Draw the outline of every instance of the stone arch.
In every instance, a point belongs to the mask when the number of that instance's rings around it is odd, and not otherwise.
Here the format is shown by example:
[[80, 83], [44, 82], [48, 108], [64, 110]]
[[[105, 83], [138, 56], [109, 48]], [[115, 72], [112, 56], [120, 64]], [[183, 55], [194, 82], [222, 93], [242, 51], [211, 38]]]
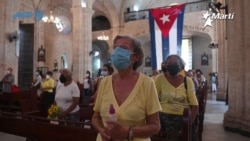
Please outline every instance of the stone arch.
[[93, 5], [93, 10], [95, 11], [93, 15], [93, 17], [101, 16], [105, 16], [109, 21], [112, 29], [112, 27], [118, 27], [119, 25], [119, 15], [118, 15], [115, 7], [111, 1], [110, 0], [107, 0], [103, 1], [95, 1]]
[[109, 30], [111, 27], [109, 20], [104, 16], [96, 16], [98, 17], [94, 17], [92, 20], [92, 31]]
[[[97, 71], [98, 73], [98, 69], [102, 67], [104, 64], [109, 63], [110, 55], [108, 51], [109, 51], [109, 46], [107, 42], [105, 41], [97, 40], [93, 40], [92, 45], [92, 49], [90, 53], [89, 54], [92, 58], [92, 71], [94, 75]], [[98, 55], [95, 55], [96, 52], [98, 52]], [[100, 64], [97, 64], [98, 63]]]

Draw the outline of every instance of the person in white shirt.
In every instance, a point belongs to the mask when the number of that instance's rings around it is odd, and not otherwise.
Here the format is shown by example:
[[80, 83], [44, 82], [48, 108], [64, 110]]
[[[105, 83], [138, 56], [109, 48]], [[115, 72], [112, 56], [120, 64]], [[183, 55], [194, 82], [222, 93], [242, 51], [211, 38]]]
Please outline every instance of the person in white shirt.
[[36, 88], [37, 90], [37, 95], [39, 98], [42, 91], [40, 90], [41, 84], [43, 80], [43, 77], [41, 76], [43, 76], [41, 71], [39, 70], [38, 69], [35, 73], [34, 83], [33, 81], [32, 86]]
[[92, 80], [90, 74], [91, 76], [90, 71], [87, 71], [86, 74], [86, 76], [83, 81], [84, 93], [85, 96], [91, 96], [92, 92]]
[[33, 86], [37, 88], [40, 88], [40, 86], [42, 82], [42, 72], [39, 70], [38, 69], [35, 73], [35, 78], [34, 79]]
[[[55, 103], [61, 108], [62, 112], [59, 116], [59, 117], [57, 118], [62, 119], [72, 122], [79, 122], [80, 120], [80, 115], [79, 111], [80, 109], [79, 107], [80, 91], [77, 85], [73, 80], [72, 77], [72, 73], [71, 71], [67, 69], [63, 69], [62, 71], [61, 69], [61, 74], [59, 79], [60, 83], [59, 82], [56, 88]], [[79, 124], [75, 123], [69, 123], [66, 125], [71, 126], [76, 126]]]

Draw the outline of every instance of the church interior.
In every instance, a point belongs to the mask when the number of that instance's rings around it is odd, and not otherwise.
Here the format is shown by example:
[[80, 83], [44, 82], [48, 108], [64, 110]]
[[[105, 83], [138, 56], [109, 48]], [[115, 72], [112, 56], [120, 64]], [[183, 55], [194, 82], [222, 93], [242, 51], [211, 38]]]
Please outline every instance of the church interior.
[[[248, 13], [250, 13], [250, 0], [244, 0], [138, 0], [17, 0], [0, 0], [0, 7], [0, 56], [0, 78], [4, 77], [8, 68], [12, 68], [12, 73], [14, 77], [14, 84], [22, 91], [30, 91], [32, 83], [34, 80], [35, 73], [38, 69], [45, 75], [47, 71], [53, 72], [53, 79], [58, 81], [62, 69], [68, 69], [72, 71], [73, 80], [79, 84], [84, 83], [85, 74], [88, 70], [93, 79], [98, 78], [98, 70], [105, 64], [111, 64], [111, 54], [114, 48], [114, 40], [117, 35], [127, 35], [136, 39], [141, 42], [144, 54], [143, 63], [137, 70], [139, 72], [152, 77], [154, 71], [150, 63], [152, 58], [151, 43], [151, 36], [149, 18], [149, 9], [168, 7], [172, 5], [185, 4], [181, 51], [180, 55], [185, 63], [185, 70], [194, 70], [198, 69], [202, 71], [208, 83], [205, 92], [205, 102], [203, 122], [202, 139], [200, 137], [198, 141], [225, 140], [239, 140], [244, 141], [249, 140], [250, 134], [250, 105], [248, 101], [250, 100], [250, 83], [249, 46], [250, 31], [249, 27], [250, 19]], [[17, 128], [10, 129], [0, 124], [0, 140], [5, 141], [20, 141], [29, 140], [18, 131], [13, 131]], [[215, 94], [211, 92], [209, 82], [211, 73], [217, 74], [217, 89]], [[4, 106], [1, 107], [5, 98], [3, 92], [3, 86], [1, 83], [0, 96], [0, 120], [3, 115]], [[208, 12], [216, 13], [210, 17], [206, 17]], [[86, 131], [86, 134], [94, 134], [93, 132]], [[29, 112], [36, 110], [33, 106]], [[77, 133], [81, 132], [73, 130]]]

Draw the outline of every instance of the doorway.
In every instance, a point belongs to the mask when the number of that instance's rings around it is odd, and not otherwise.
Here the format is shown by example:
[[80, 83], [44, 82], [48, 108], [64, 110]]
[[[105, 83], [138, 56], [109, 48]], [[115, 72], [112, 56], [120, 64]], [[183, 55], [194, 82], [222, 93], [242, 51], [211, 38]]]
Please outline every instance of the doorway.
[[18, 61], [18, 84], [19, 88], [23, 90], [27, 90], [30, 89], [31, 84], [33, 80], [33, 72], [34, 64], [33, 66], [34, 56], [34, 24], [19, 24], [20, 36], [19, 40], [20, 44], [19, 58]]

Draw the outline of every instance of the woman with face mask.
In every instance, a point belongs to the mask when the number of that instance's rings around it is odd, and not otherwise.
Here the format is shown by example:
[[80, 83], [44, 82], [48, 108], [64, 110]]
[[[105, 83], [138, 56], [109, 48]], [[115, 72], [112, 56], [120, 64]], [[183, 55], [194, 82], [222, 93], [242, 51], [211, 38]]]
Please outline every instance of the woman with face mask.
[[38, 69], [35, 73], [35, 79], [34, 77], [33, 87], [37, 87], [35, 88], [39, 89], [42, 82], [42, 72], [39, 70]]
[[114, 71], [112, 66], [109, 64], [104, 64], [102, 68], [102, 69], [99, 70], [98, 75], [98, 76], [95, 81], [96, 82], [94, 86], [93, 87], [93, 95], [91, 96], [89, 106], [93, 106], [95, 102], [97, 94], [97, 91], [102, 79], [107, 76], [112, 75]]
[[[165, 72], [160, 74], [154, 79], [159, 97], [160, 102], [162, 107], [162, 111], [160, 112], [161, 128], [161, 133], [180, 133], [178, 132], [182, 130], [182, 121], [184, 107], [185, 108], [191, 107], [191, 118], [192, 122], [195, 119], [198, 108], [198, 102], [195, 93], [194, 89], [194, 85], [191, 78], [180, 75], [179, 73], [184, 67], [184, 63], [182, 59], [177, 55], [171, 55], [169, 56], [168, 56], [165, 62], [166, 67], [166, 71]], [[165, 134], [162, 134], [162, 136], [174, 141], [179, 141], [181, 140], [180, 136], [171, 136], [171, 137]], [[186, 82], [186, 87], [185, 85]]]
[[[93, 125], [99, 133], [96, 140], [99, 141], [119, 141], [123, 140], [144, 141], [150, 141], [150, 137], [155, 134], [157, 134], [160, 128], [159, 116], [159, 112], [161, 109], [157, 95], [155, 85], [151, 78], [143, 74], [136, 72], [136, 69], [142, 64], [143, 56], [143, 52], [140, 43], [136, 40], [128, 36], [117, 36], [114, 41], [114, 49], [111, 56], [112, 63], [117, 70], [117, 72], [112, 75], [103, 78], [98, 89], [97, 96], [94, 108], [94, 113], [92, 117], [92, 123]], [[117, 121], [109, 120], [111, 113], [116, 115]]]
[[42, 81], [41, 86], [41, 92], [42, 90], [41, 97], [41, 112], [42, 116], [47, 117], [48, 113], [48, 109], [54, 102], [54, 96], [55, 98], [54, 92], [55, 82], [53, 78], [52, 77], [53, 75], [52, 71], [48, 71], [46, 74], [45, 79]]
[[78, 124], [73, 122], [80, 122], [79, 102], [80, 98], [80, 91], [77, 85], [73, 80], [72, 77], [72, 73], [70, 70], [66, 69], [62, 69], [61, 72], [60, 79], [59, 77], [60, 84], [59, 82], [56, 88], [55, 101], [55, 103], [62, 109], [62, 113], [61, 113], [58, 118], [61, 119], [72, 122], [72, 123], [67, 123], [67, 126], [78, 126]]
[[85, 96], [91, 96], [92, 92], [92, 86], [93, 88], [92, 84], [92, 80], [90, 75], [91, 75], [89, 70], [88, 72], [87, 70], [86, 75], [83, 81], [84, 93]]

